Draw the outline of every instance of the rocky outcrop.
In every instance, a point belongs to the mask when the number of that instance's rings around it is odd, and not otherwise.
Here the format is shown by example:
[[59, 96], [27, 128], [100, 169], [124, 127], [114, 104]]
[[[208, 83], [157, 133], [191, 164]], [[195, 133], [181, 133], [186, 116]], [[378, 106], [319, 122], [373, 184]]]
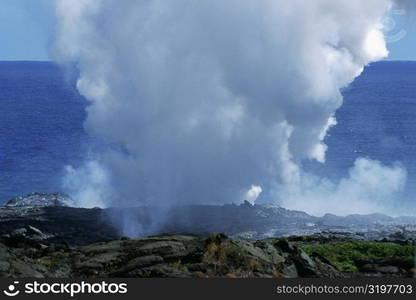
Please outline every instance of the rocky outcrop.
[[18, 236], [29, 235], [34, 231], [30, 228], [36, 228], [42, 232], [42, 238], [45, 243], [66, 243], [70, 245], [82, 245], [95, 242], [112, 240], [120, 237], [118, 229], [111, 224], [102, 209], [88, 209], [58, 206], [29, 206], [25, 207], [21, 206], [4, 206], [0, 208], [0, 236], [8, 238], [17, 238]]
[[[316, 241], [310, 241], [306, 236], [303, 240], [269, 239], [256, 241], [234, 240], [222, 234], [218, 234], [203, 238], [194, 236], [174, 235], [155, 236], [141, 239], [132, 239], [124, 238], [82, 246], [72, 247], [66, 244], [46, 243], [38, 229], [34, 228], [28, 230], [18, 230], [9, 237], [0, 239], [0, 277], [46, 277], [61, 278], [116, 277], [201, 278], [219, 277], [240, 278], [254, 277], [267, 278], [288, 278], [307, 277], [330, 278], [353, 277], [412, 277], [414, 273], [414, 259], [399, 257], [388, 257], [380, 259], [367, 258], [355, 260], [356, 271], [346, 272], [339, 269], [323, 256], [317, 253], [308, 254], [302, 250], [302, 245], [310, 243], [316, 245]], [[338, 243], [341, 241], [333, 240], [329, 243]]]
[[159, 236], [140, 239], [123, 239], [77, 247], [53, 244], [45, 245], [40, 241], [29, 240], [26, 244], [22, 239], [20, 244], [10, 244], [8, 240], [3, 240], [0, 244], [0, 276], [5, 277], [157, 277], [177, 278], [182, 277], [342, 277], [345, 276], [333, 267], [317, 258], [309, 257], [302, 250], [291, 244], [286, 240], [267, 240], [252, 242], [230, 239], [224, 235], [218, 234], [205, 239], [192, 236]]
[[[70, 207], [71, 200], [60, 194], [45, 194], [35, 193], [24, 197], [13, 199], [0, 208], [0, 276], [7, 277], [199, 277], [321, 277], [387, 276], [407, 277], [413, 275], [413, 263], [406, 257], [368, 257], [361, 261], [352, 259], [353, 270], [347, 272], [331, 259], [316, 252], [304, 252], [304, 245], [323, 245], [361, 240], [371, 240], [392, 241], [399, 245], [415, 245], [416, 236], [412, 218], [399, 218], [407, 221], [408, 225], [397, 223], [399, 219], [379, 215], [338, 217], [330, 214], [320, 218], [311, 216], [303, 212], [287, 210], [278, 206], [245, 204], [216, 206], [210, 205], [180, 206], [171, 208], [149, 207], [94, 209]], [[139, 234], [166, 234], [140, 239], [123, 238], [120, 224], [134, 225], [142, 230]], [[225, 232], [230, 238], [222, 234], [212, 235], [212, 232]], [[273, 238], [289, 235], [289, 238]]]
[[320, 278], [363, 277], [411, 277], [414, 273], [414, 263], [412, 259], [400, 258], [366, 259], [354, 261], [359, 270], [352, 272], [344, 272], [339, 270], [324, 257], [316, 253], [306, 254], [298, 242], [285, 239], [271, 239], [256, 241], [248, 241], [231, 239], [222, 234], [213, 235], [207, 238], [180, 235], [166, 236], [157, 236], [140, 239], [130, 239], [126, 238], [76, 247], [71, 247], [65, 244], [44, 244], [42, 238], [34, 238], [42, 235], [35, 229], [31, 236], [22, 231], [17, 232], [18, 244], [16, 238], [0, 239], [0, 277], [56, 277], [60, 278], [77, 277], [137, 277], [182, 278], [196, 277], [201, 278], [218, 277], [241, 278], [247, 277], [278, 278], [316, 277]]
[[317, 236], [329, 238], [350, 238], [366, 240], [379, 240], [402, 241], [416, 240], [416, 218], [408, 217], [394, 218], [378, 214], [368, 215], [354, 215], [343, 217], [328, 214], [323, 217], [315, 217], [300, 211], [294, 211], [271, 205], [252, 205], [247, 202], [240, 205], [231, 204], [223, 205], [189, 205], [166, 208], [162, 207], [146, 207], [110, 208], [104, 209], [96, 208], [90, 209], [71, 207], [73, 201], [67, 196], [57, 193], [53, 194], [33, 193], [26, 196], [15, 198], [7, 202], [4, 206], [0, 206], [0, 235], [9, 234], [14, 230], [31, 226], [38, 228], [47, 236], [48, 242], [57, 243], [66, 243], [70, 245], [83, 245], [95, 242], [112, 240], [119, 238], [124, 234], [131, 236], [143, 236], [163, 233], [174, 234], [192, 234], [206, 237], [214, 232], [223, 232], [233, 238], [252, 240], [286, 236]]
[[32, 193], [25, 196], [20, 196], [12, 199], [6, 202], [5, 206], [8, 207], [55, 207], [59, 206], [70, 207], [74, 207], [75, 205], [74, 201], [67, 195], [60, 193]]

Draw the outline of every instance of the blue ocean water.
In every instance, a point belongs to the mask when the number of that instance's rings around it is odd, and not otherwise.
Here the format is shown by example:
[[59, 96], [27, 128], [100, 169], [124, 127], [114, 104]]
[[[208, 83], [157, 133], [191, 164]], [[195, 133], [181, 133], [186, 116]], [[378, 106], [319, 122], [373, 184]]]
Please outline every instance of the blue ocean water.
[[36, 191], [43, 191], [52, 192], [61, 190], [61, 182], [65, 164], [77, 164], [81, 162], [87, 137], [83, 129], [83, 122], [86, 116], [85, 112], [86, 100], [79, 95], [73, 82], [68, 81], [64, 73], [56, 66], [47, 62], [0, 62], [0, 202], [6, 201], [12, 197]]
[[396, 208], [405, 207], [412, 211], [416, 209], [414, 198], [416, 191], [416, 67], [415, 61], [383, 61], [369, 65], [364, 71], [354, 82], [343, 91], [344, 101], [342, 106], [336, 113], [337, 125], [330, 129], [324, 143], [328, 145], [325, 165], [317, 163], [306, 163], [306, 168], [313, 169], [314, 173], [334, 179], [348, 176], [348, 171], [359, 156], [379, 161], [385, 165], [391, 166], [398, 162], [407, 170], [408, 176], [404, 192], [395, 201]]
[[[12, 197], [35, 191], [60, 191], [64, 166], [70, 164], [76, 166], [82, 163], [89, 141], [83, 127], [87, 101], [78, 94], [73, 81], [69, 80], [61, 70], [50, 62], [0, 62], [0, 203]], [[384, 62], [371, 64], [357, 80], [343, 91], [344, 97], [344, 104], [337, 112], [338, 125], [331, 129], [325, 141], [329, 147], [325, 166], [318, 163], [305, 162], [305, 167], [313, 169], [316, 173], [335, 178], [345, 176], [357, 157], [366, 157], [379, 160], [388, 166], [399, 160], [409, 171], [408, 194], [412, 195], [416, 181], [416, 100], [414, 94], [416, 83], [416, 62]]]

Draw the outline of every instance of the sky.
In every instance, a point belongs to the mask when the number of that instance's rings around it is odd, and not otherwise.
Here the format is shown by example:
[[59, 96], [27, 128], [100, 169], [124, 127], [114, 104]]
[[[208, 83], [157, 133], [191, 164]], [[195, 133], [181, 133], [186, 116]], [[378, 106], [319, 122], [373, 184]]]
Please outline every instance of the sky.
[[[53, 3], [54, 0], [1, 0], [0, 5], [0, 60], [49, 60], [49, 45], [54, 32], [54, 25], [55, 21]], [[416, 60], [416, 24], [404, 11], [393, 11], [390, 17], [385, 19], [389, 29], [386, 33], [388, 40], [388, 46], [390, 53], [388, 60]]]
[[49, 60], [48, 53], [49, 43], [54, 31], [54, 11], [52, 5], [53, 0], [0, 0], [0, 60]]

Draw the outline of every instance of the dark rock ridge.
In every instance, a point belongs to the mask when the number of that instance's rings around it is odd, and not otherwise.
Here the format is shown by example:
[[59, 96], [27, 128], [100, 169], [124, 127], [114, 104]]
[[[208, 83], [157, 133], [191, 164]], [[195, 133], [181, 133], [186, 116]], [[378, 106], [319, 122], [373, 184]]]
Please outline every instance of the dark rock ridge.
[[42, 193], [33, 193], [26, 196], [15, 198], [7, 202], [4, 206], [0, 206], [0, 233], [5, 239], [18, 240], [18, 236], [27, 238], [33, 235], [33, 227], [43, 233], [35, 239], [41, 238], [44, 243], [67, 243], [73, 245], [78, 245], [113, 239], [119, 237], [118, 230], [112, 226], [101, 209], [89, 209], [72, 207], [74, 204], [71, 198], [63, 194], [57, 193], [50, 194]]
[[[66, 243], [70, 245], [81, 245], [118, 238], [127, 232], [131, 236], [139, 236], [154, 235], [162, 233], [173, 234], [190, 234], [202, 236], [207, 236], [214, 232], [223, 232], [233, 238], [252, 240], [274, 237], [314, 235], [329, 237], [345, 237], [366, 240], [416, 240], [416, 217], [405, 217], [395, 218], [380, 214], [364, 215], [352, 215], [343, 217], [327, 214], [322, 217], [311, 216], [304, 212], [288, 210], [278, 206], [268, 205], [252, 205], [247, 202], [240, 205], [231, 204], [223, 205], [196, 205], [178, 206], [170, 208], [153, 207], [113, 208], [102, 209], [96, 208], [90, 209], [70, 207], [73, 202], [69, 197], [58, 193], [52, 194], [33, 193], [27, 196], [13, 199], [0, 208], [0, 235], [9, 234], [14, 230], [33, 226], [43, 232], [47, 241], [54, 243]], [[123, 232], [120, 224], [128, 224]]]
[[[277, 206], [244, 204], [240, 205], [192, 205], [169, 208], [151, 207], [92, 209], [70, 207], [71, 201], [66, 195], [34, 193], [24, 197], [15, 198], [0, 208], [0, 277], [7, 277], [301, 277], [390, 276], [404, 277], [413, 276], [413, 264], [407, 260], [394, 258], [364, 260], [355, 262], [358, 271], [354, 273], [341, 272], [324, 257], [314, 252], [308, 255], [301, 249], [304, 244], [323, 244], [362, 240], [373, 240], [394, 241], [401, 245], [415, 245], [415, 218], [393, 218], [379, 214], [365, 216], [357, 215], [342, 217], [331, 215], [315, 217], [299, 211], [292, 211]], [[140, 229], [143, 235], [155, 234], [149, 238], [134, 239], [124, 238], [117, 224], [133, 224]], [[230, 238], [222, 234], [211, 234], [215, 232], [225, 232]], [[288, 238], [273, 238], [277, 236], [293, 236]], [[400, 223], [406, 219], [406, 224]]]

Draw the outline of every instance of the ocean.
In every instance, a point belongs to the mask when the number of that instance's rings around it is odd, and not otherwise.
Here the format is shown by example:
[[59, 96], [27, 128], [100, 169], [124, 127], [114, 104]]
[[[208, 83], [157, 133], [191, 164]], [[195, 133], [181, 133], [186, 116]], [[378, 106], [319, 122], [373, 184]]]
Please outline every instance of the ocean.
[[[0, 103], [1, 107], [0, 128], [0, 203], [16, 196], [36, 191], [43, 192], [62, 191], [62, 181], [65, 165], [78, 166], [82, 164], [91, 142], [84, 130], [83, 123], [86, 117], [85, 109], [89, 103], [76, 91], [74, 79], [52, 63], [46, 62], [0, 62]], [[362, 75], [343, 91], [344, 104], [336, 113], [338, 124], [331, 129], [325, 141], [328, 147], [325, 165], [313, 162], [304, 161], [304, 167], [320, 175], [332, 178], [340, 178], [346, 175], [357, 157], [365, 157], [378, 160], [387, 165], [399, 162], [407, 169], [409, 178], [402, 202], [407, 203], [412, 200], [416, 184], [416, 102], [414, 90], [416, 83], [416, 62], [398, 62], [384, 61], [372, 64], [366, 68]]]
[[74, 83], [56, 66], [48, 62], [0, 62], [0, 104], [1, 108], [0, 127], [0, 203], [13, 197], [36, 191], [52, 192], [61, 190], [62, 180], [65, 164], [79, 164], [83, 158], [88, 138], [83, 129], [83, 122], [86, 117], [85, 108], [87, 104], [86, 100], [78, 94]]
[[364, 71], [354, 82], [343, 91], [344, 101], [343, 105], [336, 113], [337, 125], [330, 129], [325, 141], [328, 146], [325, 165], [315, 163], [311, 164], [314, 172], [330, 178], [339, 178], [347, 176], [348, 171], [358, 157], [363, 157], [379, 161], [385, 165], [391, 166], [397, 163], [403, 166], [408, 171], [408, 177], [404, 193], [396, 201], [396, 206], [405, 205], [415, 207], [413, 203], [413, 196], [416, 191], [416, 99], [415, 95], [416, 79], [416, 62], [406, 61], [384, 61], [371, 64]]

